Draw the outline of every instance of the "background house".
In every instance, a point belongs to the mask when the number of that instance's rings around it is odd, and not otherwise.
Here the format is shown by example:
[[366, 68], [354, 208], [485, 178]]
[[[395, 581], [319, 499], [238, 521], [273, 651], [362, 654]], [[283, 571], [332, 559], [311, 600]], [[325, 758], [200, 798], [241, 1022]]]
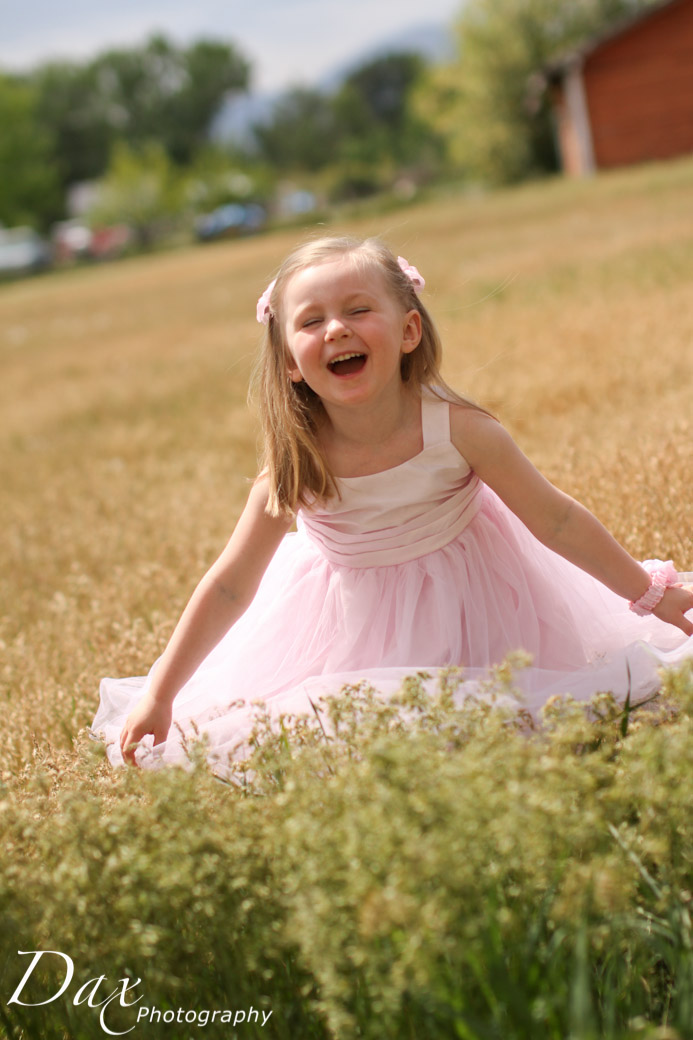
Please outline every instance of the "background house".
[[664, 0], [552, 64], [546, 71], [557, 123], [557, 132], [563, 167], [568, 174], [583, 175], [602, 169], [645, 161], [664, 159], [693, 152], [693, 0]]

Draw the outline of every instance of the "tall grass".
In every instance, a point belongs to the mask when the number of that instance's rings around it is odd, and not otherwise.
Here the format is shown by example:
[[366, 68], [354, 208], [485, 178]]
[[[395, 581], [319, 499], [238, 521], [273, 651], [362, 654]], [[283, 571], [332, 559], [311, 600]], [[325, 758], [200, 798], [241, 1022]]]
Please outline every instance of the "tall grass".
[[[143, 978], [140, 992], [160, 1008], [273, 1008], [268, 1026], [238, 1025], [238, 1036], [311, 1037], [611, 1038], [691, 1036], [691, 968], [690, 675], [670, 678], [666, 701], [625, 718], [604, 698], [596, 722], [569, 705], [553, 705], [542, 733], [520, 733], [504, 716], [480, 708], [459, 714], [446, 703], [367, 707], [357, 691], [343, 707], [343, 741], [327, 743], [320, 730], [264, 734], [250, 775], [228, 788], [201, 768], [153, 775], [110, 770], [81, 732], [94, 714], [99, 676], [142, 673], [156, 657], [196, 580], [226, 540], [255, 470], [255, 428], [244, 395], [257, 337], [253, 303], [298, 235], [294, 232], [53, 275], [0, 288], [1, 407], [0, 688], [6, 711], [0, 737], [0, 803], [4, 854], [0, 871], [0, 1010], [8, 1037], [103, 1036], [95, 1010], [64, 999], [28, 1009], [5, 1003], [28, 963], [16, 950], [61, 949], [75, 960], [75, 986], [94, 976]], [[606, 176], [580, 185], [556, 180], [484, 197], [443, 196], [379, 221], [373, 216], [333, 230], [380, 233], [421, 269], [446, 345], [446, 377], [496, 411], [547, 475], [591, 507], [635, 556], [672, 557], [681, 569], [692, 569], [690, 396], [693, 372], [692, 221], [693, 163], [686, 161]], [[137, 1030], [173, 1037], [176, 1027], [146, 1023]], [[228, 1026], [208, 1024], [207, 1035], [233, 1035]]]
[[[8, 859], [0, 874], [3, 923], [0, 986], [9, 994], [28, 965], [15, 950], [68, 950], [76, 965], [75, 983], [66, 996], [42, 1007], [6, 1006], [4, 1017], [9, 1036], [90, 1038], [104, 1035], [96, 1010], [72, 1002], [78, 984], [103, 973], [109, 976], [101, 1000], [121, 977], [143, 980], [135, 991], [145, 1007], [191, 1010], [259, 1007], [273, 1013], [266, 1026], [206, 1027], [209, 1035], [293, 1037], [458, 1037], [477, 1040], [691, 1037], [693, 989], [690, 906], [693, 833], [688, 775], [693, 722], [693, 672], [669, 677], [661, 702], [630, 712], [629, 722], [607, 694], [595, 699], [592, 716], [568, 698], [553, 701], [537, 733], [490, 702], [453, 707], [454, 678], [431, 697], [414, 676], [395, 700], [384, 705], [366, 688], [352, 688], [323, 709], [332, 723], [287, 720], [278, 730], [259, 718], [254, 755], [226, 785], [209, 776], [200, 747], [193, 771], [108, 772], [97, 749], [81, 744], [66, 771], [55, 774], [46, 762], [35, 768], [21, 798], [3, 801]], [[62, 974], [34, 979], [23, 999], [37, 1002], [56, 992]], [[105, 1020], [113, 1031], [133, 1026], [137, 1009], [120, 1009], [113, 1004]], [[145, 1022], [146, 1036], [172, 1036], [170, 1024]]]

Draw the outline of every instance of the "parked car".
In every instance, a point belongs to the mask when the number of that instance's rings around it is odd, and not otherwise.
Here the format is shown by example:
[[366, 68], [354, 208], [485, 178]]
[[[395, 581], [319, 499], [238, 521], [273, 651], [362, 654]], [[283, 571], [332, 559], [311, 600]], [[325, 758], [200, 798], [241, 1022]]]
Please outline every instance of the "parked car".
[[231, 203], [222, 206], [207, 214], [200, 216], [195, 223], [195, 229], [197, 237], [200, 241], [207, 241], [222, 237], [231, 237], [252, 233], [260, 229], [265, 223], [266, 215], [263, 207], [254, 203], [244, 204]]
[[47, 242], [36, 232], [28, 226], [8, 229], [0, 228], [0, 276], [4, 275], [23, 274], [33, 273], [47, 268], [52, 262], [51, 250]]
[[56, 262], [60, 264], [71, 263], [81, 259], [89, 258], [92, 239], [92, 232], [86, 225], [76, 220], [60, 221], [52, 226], [51, 235]]
[[60, 264], [68, 264], [80, 261], [114, 259], [122, 255], [132, 244], [134, 236], [132, 230], [128, 225], [122, 224], [98, 227], [93, 229], [77, 219], [54, 224], [52, 231], [52, 238], [56, 262]]

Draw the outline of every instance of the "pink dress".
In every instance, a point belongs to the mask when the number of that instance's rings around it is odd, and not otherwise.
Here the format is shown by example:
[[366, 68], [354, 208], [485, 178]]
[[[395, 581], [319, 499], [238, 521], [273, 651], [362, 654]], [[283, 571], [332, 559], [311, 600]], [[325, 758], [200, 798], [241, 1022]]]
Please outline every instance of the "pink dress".
[[[652, 617], [640, 618], [629, 611], [627, 602], [543, 545], [477, 476], [450, 441], [449, 405], [426, 391], [422, 398], [423, 451], [387, 472], [338, 480], [340, 497], [298, 514], [297, 532], [286, 535], [266, 572], [252, 605], [199, 667], [174, 701], [174, 720], [185, 734], [207, 733], [210, 759], [221, 772], [228, 755], [238, 756], [253, 721], [253, 701], [264, 701], [272, 714], [312, 712], [311, 702], [365, 678], [386, 697], [396, 691], [404, 677], [423, 670], [435, 679], [437, 668], [460, 664], [465, 670], [459, 696], [476, 693], [488, 667], [519, 648], [532, 654], [532, 665], [517, 674], [522, 706], [536, 714], [550, 695], [564, 692], [582, 700], [601, 690], [610, 690], [619, 698], [641, 699], [659, 688], [658, 668], [693, 656], [693, 639]], [[101, 681], [101, 702], [91, 730], [107, 740], [110, 761], [122, 763], [118, 739], [126, 717], [147, 686], [148, 677]], [[153, 750], [145, 741], [136, 754], [144, 766], [187, 760], [179, 729], [174, 726], [166, 743]]]

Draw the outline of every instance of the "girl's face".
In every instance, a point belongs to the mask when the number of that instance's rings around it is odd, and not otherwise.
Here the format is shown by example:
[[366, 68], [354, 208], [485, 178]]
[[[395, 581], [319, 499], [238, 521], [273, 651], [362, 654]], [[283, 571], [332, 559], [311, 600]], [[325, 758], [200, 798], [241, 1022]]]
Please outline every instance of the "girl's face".
[[387, 287], [384, 275], [375, 267], [362, 267], [345, 256], [301, 270], [291, 277], [285, 289], [282, 304], [282, 318], [289, 355], [288, 370], [290, 378], [296, 382], [305, 381], [325, 403], [356, 403], [376, 396], [389, 386], [401, 383], [400, 364], [402, 355], [416, 349], [421, 337], [421, 315], [416, 309], [406, 312]]

